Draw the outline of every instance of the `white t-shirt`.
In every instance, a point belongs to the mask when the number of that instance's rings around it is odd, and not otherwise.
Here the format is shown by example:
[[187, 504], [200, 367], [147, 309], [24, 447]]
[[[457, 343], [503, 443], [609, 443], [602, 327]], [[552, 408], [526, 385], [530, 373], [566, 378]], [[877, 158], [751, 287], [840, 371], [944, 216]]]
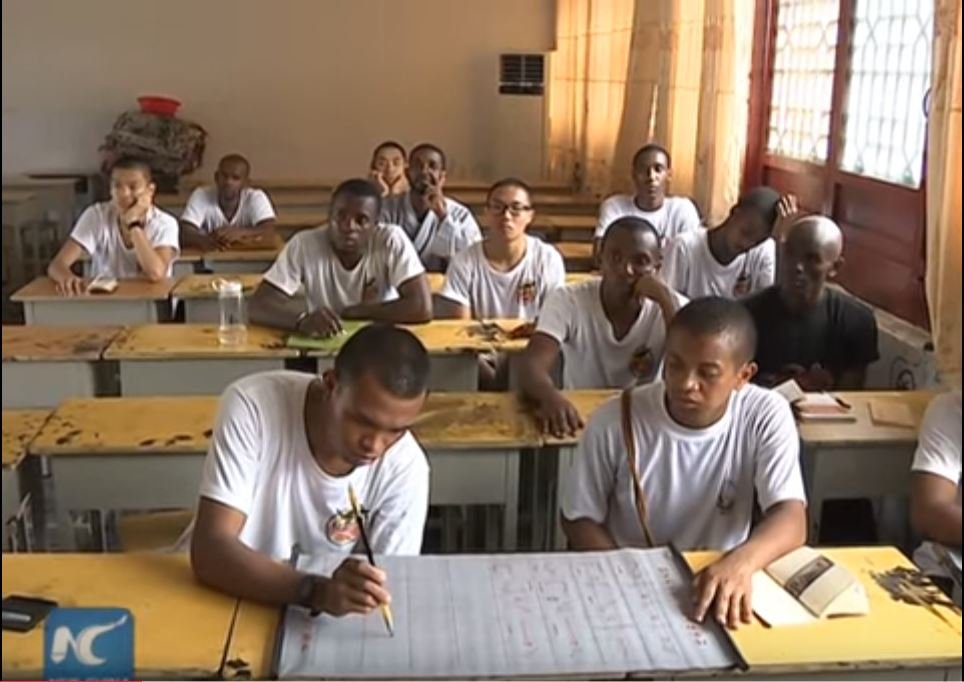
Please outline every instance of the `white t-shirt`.
[[[937, 396], [929, 405], [920, 428], [917, 447], [912, 464], [912, 471], [919, 471], [937, 475], [957, 485], [957, 503], [961, 504], [962, 448], [962, 395], [960, 389]], [[914, 555], [914, 561], [926, 573], [930, 575], [946, 576], [948, 572], [939, 559], [932, 542], [924, 542]]]
[[251, 375], [232, 384], [223, 395], [203, 471], [200, 495], [238, 510], [247, 516], [239, 538], [250, 548], [287, 561], [296, 542], [305, 553], [352, 552], [359, 537], [351, 510], [347, 486], [353, 486], [367, 515], [369, 539], [375, 554], [419, 554], [428, 505], [429, 467], [426, 456], [412, 434], [407, 431], [374, 465], [358, 467], [347, 476], [335, 477], [323, 472], [308, 447], [303, 411], [306, 392], [315, 375], [290, 371], [275, 371]]
[[603, 201], [600, 207], [599, 220], [595, 233], [595, 238], [602, 238], [609, 225], [617, 219], [628, 216], [642, 218], [654, 226], [661, 236], [665, 246], [682, 233], [701, 228], [701, 221], [695, 205], [688, 197], [666, 196], [661, 207], [655, 211], [646, 211], [636, 206], [634, 195], [614, 195]]
[[481, 231], [470, 209], [451, 198], [445, 197], [447, 212], [445, 219], [440, 221], [435, 213], [430, 209], [420, 221], [410, 201], [410, 192], [385, 197], [382, 205], [381, 222], [401, 226], [413, 244], [419, 256], [426, 265], [435, 265], [441, 259], [449, 259], [472, 244], [482, 239]]
[[485, 257], [483, 242], [478, 242], [459, 253], [450, 261], [440, 295], [471, 310], [472, 316], [477, 319], [512, 318], [531, 320], [536, 318], [548, 292], [565, 284], [565, 264], [557, 249], [537, 238], [526, 235], [526, 251], [521, 261], [511, 271], [503, 272], [494, 270]]
[[[536, 323], [536, 332], [547, 334], [560, 344], [563, 357], [563, 380], [565, 388], [574, 389], [607, 388], [623, 388], [632, 384], [649, 382], [656, 378], [663, 357], [666, 328], [661, 309], [657, 303], [649, 299], [644, 300], [638, 317], [626, 335], [620, 340], [615, 339], [612, 326], [604, 311], [601, 300], [601, 278], [554, 289], [547, 296]], [[686, 299], [676, 294], [677, 306], [685, 305]]]
[[225, 215], [218, 202], [217, 188], [213, 186], [199, 187], [192, 192], [181, 216], [181, 220], [196, 226], [203, 232], [209, 233], [224, 226], [254, 227], [262, 222], [275, 219], [275, 213], [270, 200], [266, 193], [259, 189], [246, 187], [242, 188], [238, 209], [230, 218]]
[[[91, 258], [90, 275], [95, 276], [102, 275], [118, 279], [137, 278], [143, 275], [133, 248], [128, 249], [124, 244], [117, 222], [117, 213], [110, 201], [93, 204], [83, 211], [74, 226], [70, 237], [84, 248]], [[179, 251], [179, 237], [178, 224], [175, 217], [153, 206], [147, 213], [145, 232], [152, 247], [170, 247], [175, 252], [165, 276], [170, 277], [174, 261]]]
[[670, 286], [691, 299], [708, 296], [719, 296], [727, 298], [741, 298], [773, 285], [775, 270], [775, 242], [769, 239], [740, 255], [727, 265], [721, 264], [713, 255], [709, 246], [709, 232], [702, 228], [681, 234], [669, 244], [665, 252], [663, 273]]
[[[728, 550], [744, 542], [749, 537], [755, 492], [762, 510], [787, 500], [806, 500], [799, 462], [799, 438], [789, 404], [775, 392], [750, 384], [732, 394], [724, 417], [706, 429], [691, 429], [678, 424], [669, 415], [665, 401], [665, 385], [661, 381], [633, 390], [632, 411], [638, 470], [648, 514], [647, 522], [656, 544], [673, 543], [681, 550], [709, 549]], [[580, 441], [564, 490], [561, 513], [569, 520], [585, 518], [605, 525], [619, 546], [645, 547], [646, 540], [635, 504], [633, 480], [629, 470], [620, 417], [620, 396], [604, 404], [592, 416]]]
[[339, 313], [346, 307], [364, 302], [383, 302], [397, 297], [397, 287], [425, 271], [413, 247], [400, 228], [394, 225], [378, 225], [373, 228], [365, 253], [353, 269], [347, 271], [333, 251], [326, 226], [298, 233], [287, 242], [275, 262], [265, 274], [264, 279], [291, 297], [300, 290], [304, 291], [309, 312], [325, 306]]

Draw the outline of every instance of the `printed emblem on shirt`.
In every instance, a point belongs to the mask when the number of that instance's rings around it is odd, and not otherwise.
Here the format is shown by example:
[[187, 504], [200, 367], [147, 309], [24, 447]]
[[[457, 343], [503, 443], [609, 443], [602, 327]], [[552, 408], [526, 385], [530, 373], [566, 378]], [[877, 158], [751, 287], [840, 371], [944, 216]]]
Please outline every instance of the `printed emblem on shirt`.
[[350, 508], [346, 510], [337, 512], [329, 518], [325, 525], [325, 531], [327, 539], [332, 543], [339, 546], [347, 546], [355, 544], [360, 536], [359, 527], [353, 511]]
[[746, 271], [741, 272], [734, 285], [733, 290], [733, 295], [736, 297], [740, 297], [749, 294], [752, 286], [752, 278]]
[[538, 290], [537, 283], [534, 281], [525, 281], [520, 284], [517, 290], [517, 296], [520, 302], [524, 304], [527, 304], [535, 302]]
[[645, 379], [651, 376], [655, 367], [655, 358], [651, 349], [646, 346], [642, 346], [632, 353], [629, 365], [631, 372], [636, 379]]

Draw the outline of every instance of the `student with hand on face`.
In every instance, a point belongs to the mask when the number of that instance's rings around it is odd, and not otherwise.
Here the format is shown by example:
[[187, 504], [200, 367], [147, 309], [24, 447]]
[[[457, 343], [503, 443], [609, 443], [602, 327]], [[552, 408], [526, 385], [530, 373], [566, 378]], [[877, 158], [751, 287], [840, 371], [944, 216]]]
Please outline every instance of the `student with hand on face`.
[[[322, 227], [301, 232], [289, 240], [249, 301], [250, 318], [257, 323], [310, 336], [327, 337], [342, 331], [341, 321], [347, 318], [402, 323], [422, 323], [432, 319], [431, 293], [424, 268], [410, 242], [398, 226], [383, 224], [378, 219], [382, 198], [377, 188], [366, 180], [355, 179], [342, 182], [333, 192], [328, 223]], [[304, 294], [304, 302], [296, 296], [301, 290]]]
[[661, 241], [654, 227], [642, 219], [627, 216], [616, 221], [608, 229], [601, 248], [601, 278], [555, 289], [548, 295], [539, 315], [535, 330], [521, 358], [520, 375], [522, 397], [535, 405], [535, 417], [544, 431], [558, 437], [574, 434], [583, 424], [577, 410], [553, 384], [552, 371], [561, 355], [563, 362], [563, 384], [565, 388], [619, 388], [654, 380], [662, 360], [666, 329], [675, 312], [686, 300], [661, 279]]
[[829, 218], [813, 215], [797, 219], [789, 228], [780, 249], [776, 284], [742, 301], [758, 325], [759, 339], [755, 359], [758, 369], [756, 383], [771, 387], [793, 378], [806, 391], [863, 389], [868, 366], [879, 358], [876, 320], [872, 310], [853, 298], [827, 285], [843, 263], [843, 236], [838, 226]]
[[427, 268], [441, 271], [452, 257], [469, 246], [481, 240], [481, 232], [470, 208], [444, 195], [447, 161], [443, 151], [435, 145], [424, 143], [418, 145], [411, 150], [406, 174], [410, 187], [408, 192], [387, 197], [382, 207], [382, 222], [401, 226], [413, 244], [419, 256]]
[[771, 235], [779, 222], [790, 218], [795, 210], [795, 198], [791, 195], [782, 197], [770, 187], [758, 187], [750, 190], [741, 197], [724, 222], [716, 228], [691, 230], [679, 235], [667, 248], [664, 269], [667, 280], [677, 291], [691, 299], [707, 296], [719, 296], [739, 299], [768, 287], [774, 282], [776, 259], [776, 247]]
[[[723, 550], [722, 556], [698, 574], [694, 582], [694, 618], [699, 621], [709, 616], [729, 628], [752, 621], [752, 574], [806, 541], [806, 503], [799, 463], [799, 439], [790, 407], [780, 395], [749, 383], [754, 371], [755, 326], [746, 309], [733, 300], [710, 297], [694, 300], [679, 310], [668, 326], [663, 380], [629, 390], [596, 410], [580, 440], [561, 498], [562, 526], [572, 550], [583, 551], [672, 544], [682, 550]], [[753, 525], [754, 504], [762, 509], [763, 519]]]
[[[409, 331], [378, 323], [362, 329], [349, 338], [336, 356], [334, 368], [321, 375], [281, 370], [251, 375], [231, 384], [222, 397], [202, 476], [199, 502], [194, 522], [179, 544], [190, 548], [192, 569], [201, 582], [231, 595], [273, 605], [296, 605], [336, 616], [368, 612], [391, 601], [386, 574], [365, 561], [358, 523], [348, 495], [352, 487], [366, 512], [365, 529], [374, 554], [417, 555], [421, 549], [429, 496], [429, 467], [425, 454], [410, 430], [426, 400], [429, 362], [425, 349]], [[295, 544], [306, 554], [337, 553], [346, 557], [331, 575], [315, 575], [297, 570], [288, 562]]]
[[173, 263], [179, 252], [178, 226], [175, 218], [154, 206], [153, 201], [156, 189], [150, 167], [146, 161], [126, 156], [113, 163], [110, 175], [110, 201], [93, 204], [81, 214], [70, 235], [48, 267], [47, 274], [55, 283], [59, 292], [65, 295], [83, 294], [86, 290], [86, 281], [72, 271], [73, 266], [86, 254], [91, 257], [91, 275], [117, 279], [142, 278], [155, 282], [170, 277]]
[[407, 160], [405, 149], [399, 143], [392, 141], [386, 141], [377, 146], [373, 153], [370, 166], [370, 179], [380, 190], [383, 197], [399, 194], [403, 194], [410, 189], [406, 177]]
[[230, 154], [221, 159], [214, 177], [215, 185], [206, 187], [198, 187], [192, 193], [182, 214], [180, 223], [182, 244], [187, 247], [211, 250], [230, 247], [232, 243], [243, 240], [269, 238], [275, 227], [275, 212], [270, 200], [263, 190], [250, 187], [250, 164], [246, 158], [238, 154]]

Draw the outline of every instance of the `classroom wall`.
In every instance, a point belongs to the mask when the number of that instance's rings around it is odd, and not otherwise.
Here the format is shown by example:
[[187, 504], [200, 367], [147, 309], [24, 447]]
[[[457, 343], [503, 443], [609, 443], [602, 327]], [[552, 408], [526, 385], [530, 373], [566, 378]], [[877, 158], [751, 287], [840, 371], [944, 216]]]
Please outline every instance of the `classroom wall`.
[[204, 170], [209, 172], [219, 156], [235, 149], [251, 157], [257, 175], [336, 178], [365, 170], [371, 147], [386, 137], [408, 144], [432, 139], [448, 150], [454, 176], [488, 177], [511, 170], [497, 167], [511, 162], [496, 142], [499, 131], [532, 124], [534, 133], [511, 145], [521, 159], [542, 158], [542, 121], [509, 120], [497, 90], [498, 54], [508, 51], [547, 51], [553, 46], [555, 0], [166, 0], [160, 3], [123, 0], [3, 0], [2, 4], [3, 60], [2, 107], [4, 175], [28, 171], [95, 168], [97, 148], [120, 111], [135, 107], [137, 94], [166, 93], [184, 101], [180, 114], [203, 125], [210, 134]]

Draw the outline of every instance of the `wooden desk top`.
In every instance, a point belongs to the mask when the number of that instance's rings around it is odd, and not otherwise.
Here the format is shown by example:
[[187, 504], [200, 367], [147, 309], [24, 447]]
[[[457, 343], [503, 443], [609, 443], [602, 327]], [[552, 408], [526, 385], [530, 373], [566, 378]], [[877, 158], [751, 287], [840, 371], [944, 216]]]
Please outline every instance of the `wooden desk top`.
[[14, 176], [2, 178], [2, 186], [3, 190], [11, 189], [14, 190], [24, 190], [41, 189], [55, 187], [66, 187], [73, 191], [77, 184], [77, 178], [59, 177], [38, 177]]
[[50, 410], [44, 409], [4, 409], [2, 413], [2, 468], [14, 468], [27, 453], [28, 446], [50, 415]]
[[[858, 421], [829, 423], [800, 422], [798, 425], [802, 441], [808, 446], [847, 446], [879, 444], [916, 444], [919, 425], [927, 406], [937, 393], [933, 391], [921, 391], [885, 391], [835, 392], [835, 394], [852, 406]], [[906, 404], [915, 421], [914, 428], [876, 424], [872, 419], [870, 413], [870, 404], [877, 401]]]
[[214, 396], [161, 396], [155, 397], [92, 398], [67, 399], [58, 406], [30, 446], [30, 455], [61, 456], [92, 454], [177, 453], [198, 454], [206, 451], [217, 411], [218, 398]]
[[552, 244], [566, 260], [571, 260], [576, 259], [580, 260], [591, 259], [593, 246], [591, 242], [556, 242]]
[[28, 202], [36, 198], [36, 193], [33, 191], [22, 189], [8, 189], [5, 185], [2, 190], [2, 204], [19, 204]]
[[595, 230], [598, 223], [598, 218], [594, 215], [553, 215], [555, 214], [543, 215], [540, 220], [540, 214], [537, 214], [533, 224], [544, 224], [550, 227], [559, 229], [582, 230]]
[[[216, 415], [218, 400], [215, 396], [167, 397], [87, 398], [65, 400], [54, 412], [29, 447], [31, 455], [50, 456], [132, 454], [138, 453], [193, 454], [206, 452]], [[509, 393], [452, 392], [432, 394], [412, 430], [426, 448], [443, 449], [538, 447], [541, 441], [533, 423], [519, 407], [515, 396]]]
[[[2, 589], [4, 595], [13, 593], [51, 598], [63, 606], [115, 606], [131, 609], [135, 630], [135, 673], [138, 679], [215, 679], [227, 641], [237, 600], [208, 589], [195, 582], [186, 555], [148, 553], [121, 554], [4, 554], [2, 558]], [[29, 633], [2, 632], [2, 667], [4, 679], [42, 679], [44, 628], [39, 626]]]
[[[261, 281], [263, 277], [263, 273], [223, 273], [221, 274], [197, 274], [187, 275], [180, 279], [171, 292], [172, 297], [184, 299], [210, 299], [217, 298], [217, 292], [213, 286], [213, 282], [220, 279], [241, 280], [245, 295], [250, 295]], [[442, 290], [446, 274], [437, 272], [426, 273], [432, 293], [437, 295]], [[591, 273], [566, 273], [566, 285], [581, 282], [598, 276]]]
[[[495, 350], [519, 351], [525, 348], [527, 339], [507, 339], [501, 330], [511, 330], [523, 324], [523, 320], [495, 320], [483, 322], [472, 320], [454, 320], [446, 319], [415, 325], [398, 325], [412, 332], [422, 343], [430, 354], [438, 355], [481, 352]], [[332, 357], [350, 336], [344, 335], [327, 342], [324, 349], [306, 351], [309, 357]], [[366, 324], [352, 321], [350, 325], [358, 329]]]
[[247, 262], [258, 261], [273, 262], [281, 252], [284, 244], [280, 244], [275, 247], [263, 249], [228, 249], [224, 250], [203, 252], [202, 256], [202, 260], [207, 261], [230, 261]]
[[248, 326], [246, 343], [235, 346], [220, 346], [217, 337], [217, 324], [150, 324], [128, 327], [115, 338], [104, 353], [104, 359], [121, 360], [192, 359], [201, 358], [219, 359], [242, 358], [276, 358], [299, 357], [299, 351], [285, 347], [285, 333], [259, 326]]
[[[870, 615], [863, 617], [840, 617], [809, 625], [770, 628], [757, 621], [733, 632], [733, 640], [753, 672], [785, 670], [799, 672], [821, 668], [831, 668], [836, 671], [865, 667], [879, 667], [883, 665], [916, 666], [941, 662], [960, 667], [962, 627], [961, 614], [939, 606], [940, 617], [923, 607], [895, 601], [872, 577], [897, 567], [913, 568], [913, 564], [893, 547], [860, 547], [855, 548], [828, 548], [821, 551], [853, 572], [865, 586], [870, 603]], [[711, 562], [717, 553], [702, 552], [685, 555], [696, 571]]]
[[151, 282], [145, 279], [129, 279], [119, 280], [118, 288], [111, 293], [86, 294], [75, 296], [65, 296], [58, 293], [53, 280], [46, 277], [38, 277], [15, 292], [11, 300], [19, 302], [33, 302], [50, 301], [65, 302], [69, 301], [102, 302], [107, 303], [119, 301], [146, 300], [160, 300], [167, 299], [176, 281], [175, 279], [166, 279], [159, 282]]
[[533, 421], [521, 410], [516, 396], [510, 393], [462, 392], [432, 393], [414, 425], [413, 432], [426, 449], [465, 449], [537, 447], [542, 443]]
[[83, 327], [36, 325], [3, 325], [2, 330], [2, 362], [99, 360], [105, 348], [123, 328], [119, 326], [95, 326]]
[[245, 295], [250, 295], [261, 281], [263, 277], [263, 273], [223, 273], [219, 274], [193, 274], [182, 277], [172, 291], [171, 296], [175, 298], [186, 299], [215, 299], [219, 296], [214, 286], [214, 282], [220, 280], [229, 280], [240, 281]]

